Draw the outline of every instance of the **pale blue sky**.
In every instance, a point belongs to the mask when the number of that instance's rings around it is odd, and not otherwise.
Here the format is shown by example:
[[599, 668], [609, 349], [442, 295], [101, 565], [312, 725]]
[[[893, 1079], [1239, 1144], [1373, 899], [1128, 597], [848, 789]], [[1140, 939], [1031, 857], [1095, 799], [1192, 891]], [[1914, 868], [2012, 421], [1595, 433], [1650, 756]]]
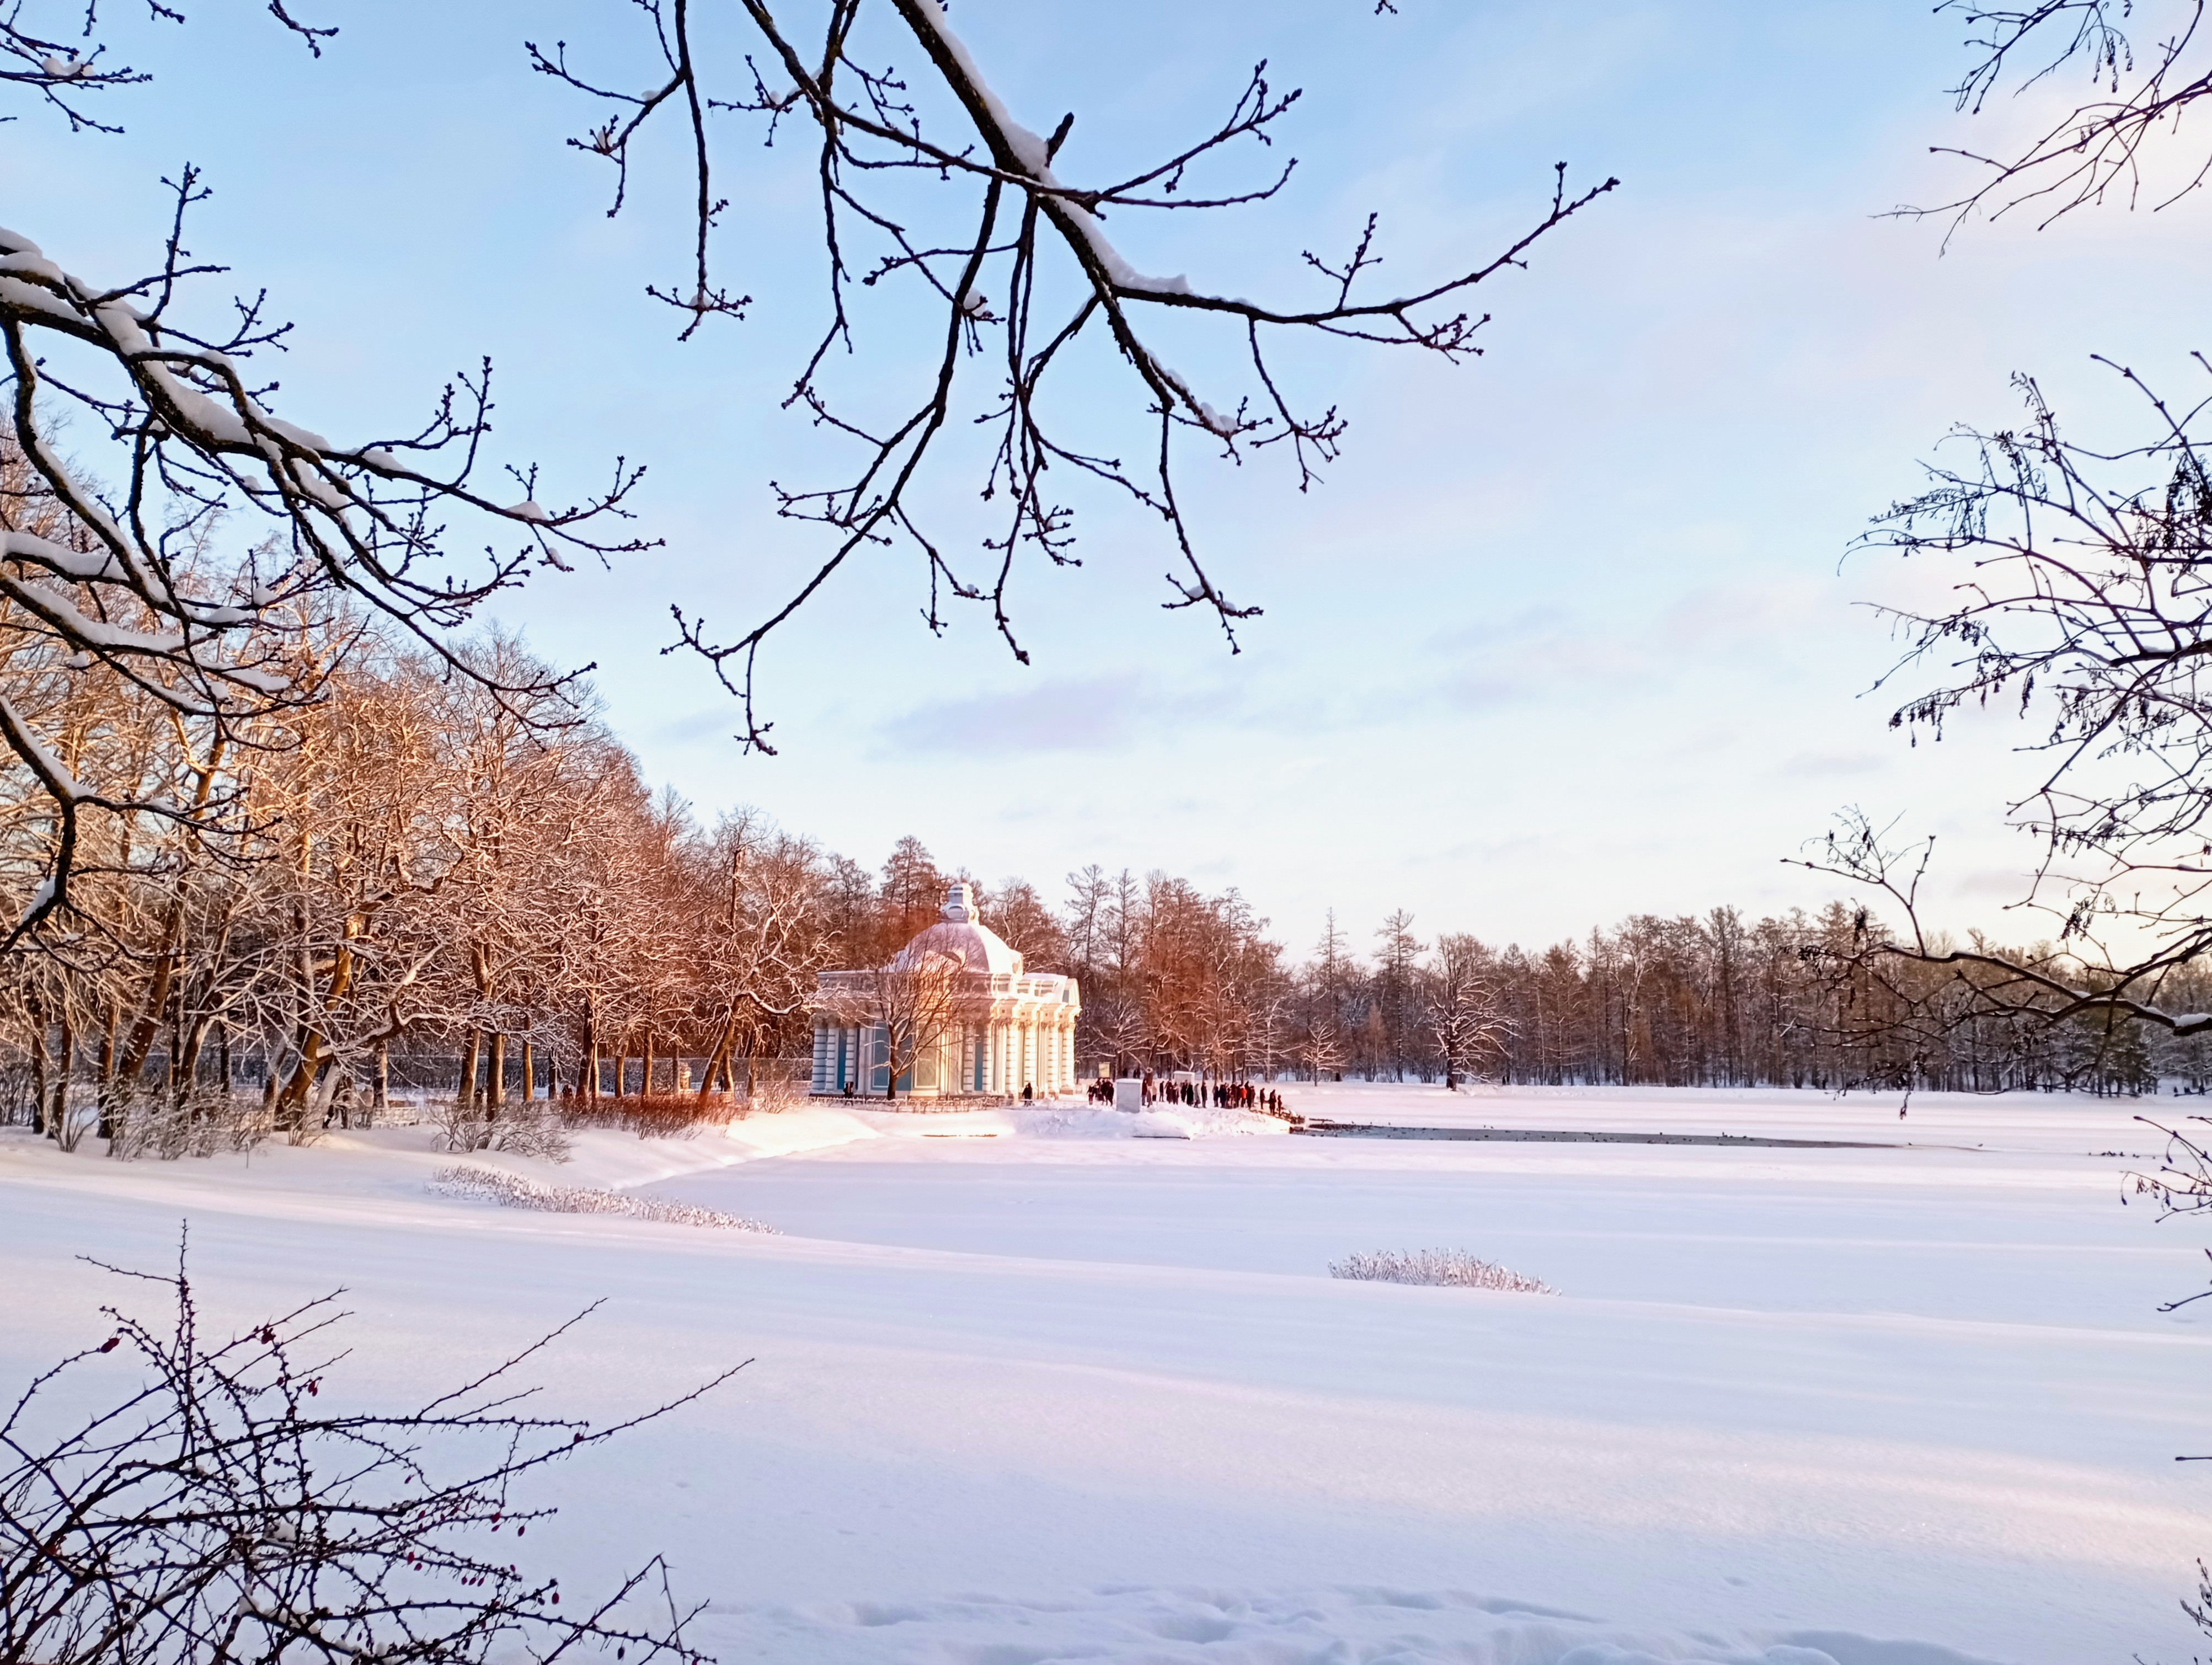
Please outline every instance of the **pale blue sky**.
[[[2027, 778], [2002, 724], [1915, 751], [1885, 731], [1886, 635], [1856, 603], [1929, 593], [1933, 578], [1845, 548], [1955, 419], [2007, 420], [2009, 371], [2027, 368], [2084, 413], [2117, 409], [2093, 350], [2177, 378], [2202, 289], [2204, 210], [1974, 229], [1940, 257], [1936, 228], [1876, 216], [1958, 180], [1926, 148], [1963, 135], [1942, 90], [1960, 69], [1959, 27], [1917, 0], [1452, 4], [1404, 0], [1394, 19], [1353, 0], [1237, 5], [961, 3], [954, 15], [1013, 110], [1037, 129], [1078, 111], [1063, 175], [1104, 174], [1213, 115], [1258, 56], [1307, 94], [1285, 137], [1305, 165], [1279, 203], [1240, 216], [1113, 228], [1133, 264], [1233, 293], [1285, 293], [1301, 246], [1337, 247], [1379, 208], [1391, 275], [1404, 282], [1482, 257], [1539, 202], [1555, 159], [1624, 188], [1489, 289], [1488, 355], [1457, 370], [1353, 348], [1294, 355], [1309, 398], [1340, 403], [1353, 428], [1328, 485], [1301, 497], [1276, 462], [1187, 470], [1194, 526], [1230, 593], [1266, 607], [1233, 659], [1205, 618], [1158, 611], [1169, 553], [1154, 530], [1109, 510], [1089, 520], [1080, 572], [1032, 572], [1017, 592], [1033, 665], [1015, 665], [977, 612], [936, 641], [919, 624], [922, 574], [902, 555], [848, 572], [764, 659], [764, 695], [782, 756], [740, 757], [727, 702], [694, 661], [661, 655], [673, 599], [740, 628], [810, 567], [813, 540], [774, 516], [766, 483], [835, 477], [819, 437], [774, 407], [817, 317], [805, 151], [727, 143], [730, 277], [762, 299], [754, 317], [683, 346], [641, 287], [682, 270], [681, 181], [657, 151], [629, 214], [609, 224], [599, 171], [559, 143], [587, 112], [524, 66], [521, 39], [605, 39], [613, 0], [522, 5], [323, 1], [344, 33], [315, 64], [243, 6], [179, 30], [121, 30], [162, 79], [121, 103], [128, 137], [69, 138], [40, 118], [0, 130], [6, 221], [94, 276], [147, 266], [162, 212], [157, 177], [191, 158], [217, 190], [194, 240], [299, 322], [279, 412], [333, 436], [398, 426], [451, 370], [489, 352], [501, 367], [501, 443], [583, 485], [618, 451], [649, 464], [642, 526], [669, 546], [609, 573], [548, 577], [507, 615], [555, 660], [597, 659], [611, 719], [647, 768], [708, 812], [746, 802], [871, 864], [911, 831], [945, 863], [1044, 885], [1084, 863], [1164, 868], [1243, 891], [1303, 951], [1330, 905], [1358, 932], [1402, 905], [1421, 927], [1540, 943], [1638, 912], [1817, 903], [1834, 887], [1778, 865], [1847, 801], [1943, 835], [1947, 916], [1996, 926], [2029, 852], [1995, 828], [2006, 790]], [[1228, 374], [1200, 341], [1172, 352], [1217, 404]], [[958, 473], [933, 499], [960, 526], [971, 482]]]

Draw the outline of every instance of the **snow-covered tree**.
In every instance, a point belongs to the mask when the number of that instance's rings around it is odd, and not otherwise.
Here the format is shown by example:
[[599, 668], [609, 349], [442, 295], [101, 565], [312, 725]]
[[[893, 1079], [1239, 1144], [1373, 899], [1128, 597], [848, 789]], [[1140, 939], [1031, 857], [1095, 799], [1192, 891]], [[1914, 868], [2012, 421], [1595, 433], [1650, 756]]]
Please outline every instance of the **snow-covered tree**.
[[1434, 961], [1420, 979], [1426, 1024], [1442, 1066], [1447, 1091], [1455, 1091], [1462, 1083], [1480, 1075], [1484, 1064], [1504, 1057], [1505, 1042], [1515, 1031], [1514, 1021], [1504, 1012], [1490, 969], [1491, 956], [1476, 938], [1466, 933], [1445, 933], [1437, 939]]

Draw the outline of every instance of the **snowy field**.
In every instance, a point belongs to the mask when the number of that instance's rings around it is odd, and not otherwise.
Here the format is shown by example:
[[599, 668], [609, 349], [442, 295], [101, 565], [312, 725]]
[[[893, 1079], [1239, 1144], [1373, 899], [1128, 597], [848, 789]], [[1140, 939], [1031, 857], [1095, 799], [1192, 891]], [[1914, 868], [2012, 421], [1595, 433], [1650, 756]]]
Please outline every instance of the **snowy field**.
[[[471, 1158], [551, 1184], [607, 1186], [767, 1220], [784, 1236], [507, 1209], [428, 1188], [446, 1158], [411, 1127], [191, 1164], [115, 1164], [0, 1133], [0, 1378], [10, 1382], [106, 1330], [94, 1308], [126, 1292], [76, 1255], [158, 1268], [190, 1218], [196, 1282], [216, 1322], [232, 1326], [342, 1283], [355, 1316], [341, 1390], [388, 1406], [462, 1378], [601, 1296], [607, 1304], [543, 1365], [550, 1408], [611, 1419], [745, 1357], [757, 1361], [714, 1398], [555, 1472], [547, 1492], [563, 1510], [528, 1547], [579, 1592], [659, 1548], [709, 1611], [700, 1635], [723, 1660], [1035, 1665], [1054, 1660], [1498, 1665], [2063, 1665], [2192, 1658], [2201, 1640], [2178, 1609], [2212, 1540], [2212, 1467], [2172, 1460], [2212, 1448], [2212, 1311], [2155, 1310], [2201, 1284], [2212, 1232], [2118, 1200], [2160, 1141], [2132, 1119], [2202, 1103], [1917, 1097], [1901, 1121], [1897, 1099], [1777, 1092], [1480, 1091], [1352, 1085], [1289, 1090], [1296, 1109], [1352, 1121], [1843, 1139], [1892, 1149], [1297, 1138], [1255, 1118], [1043, 1109], [928, 1117], [808, 1109], [685, 1141], [586, 1134], [567, 1165]], [[1463, 1249], [1552, 1284], [1556, 1297], [1333, 1281], [1328, 1263], [1355, 1250]]]

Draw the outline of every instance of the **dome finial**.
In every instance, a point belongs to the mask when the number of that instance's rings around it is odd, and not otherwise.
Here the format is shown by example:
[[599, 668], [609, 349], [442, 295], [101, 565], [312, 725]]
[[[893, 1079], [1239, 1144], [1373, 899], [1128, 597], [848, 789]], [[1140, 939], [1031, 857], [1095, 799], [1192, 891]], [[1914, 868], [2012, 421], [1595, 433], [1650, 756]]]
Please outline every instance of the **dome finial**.
[[945, 900], [942, 910], [942, 917], [947, 923], [965, 924], [974, 920], [976, 913], [972, 888], [967, 882], [953, 881], [949, 884]]

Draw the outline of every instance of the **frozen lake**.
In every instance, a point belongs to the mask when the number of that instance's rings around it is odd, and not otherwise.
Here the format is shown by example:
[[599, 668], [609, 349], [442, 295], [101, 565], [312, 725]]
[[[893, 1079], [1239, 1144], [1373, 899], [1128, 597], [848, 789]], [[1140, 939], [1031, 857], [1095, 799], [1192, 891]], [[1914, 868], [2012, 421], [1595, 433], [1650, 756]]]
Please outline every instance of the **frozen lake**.
[[[445, 1382], [600, 1295], [609, 1304], [540, 1374], [560, 1404], [605, 1416], [749, 1355], [757, 1361], [716, 1399], [562, 1472], [542, 1553], [565, 1580], [665, 1547], [685, 1589], [715, 1602], [703, 1636], [724, 1658], [1033, 1665], [1054, 1659], [1469, 1661], [1477, 1665], [1626, 1665], [1639, 1660], [1851, 1665], [2189, 1658], [2199, 1641], [2177, 1607], [2212, 1540], [2212, 1474], [2172, 1457], [2212, 1448], [2212, 1315], [2154, 1310], [2201, 1284], [2205, 1230], [2120, 1204], [2124, 1175], [2159, 1149], [2135, 1114], [2187, 1110], [2196, 1101], [1915, 1098], [1771, 1093], [1479, 1092], [1353, 1085], [1288, 1090], [1308, 1114], [1407, 1124], [1733, 1133], [1910, 1143], [1891, 1151], [1310, 1139], [1193, 1115], [1198, 1137], [1132, 1139], [1111, 1112], [915, 1116], [809, 1109], [688, 1142], [589, 1136], [566, 1167], [493, 1161], [560, 1183], [618, 1186], [764, 1218], [787, 1235], [769, 1238], [608, 1217], [528, 1214], [428, 1194], [428, 1136], [404, 1129], [200, 1164], [116, 1165], [0, 1136], [0, 1231], [14, 1274], [0, 1303], [0, 1362], [11, 1380], [93, 1329], [107, 1282], [74, 1254], [159, 1265], [189, 1215], [202, 1289], [228, 1316], [344, 1282], [357, 1315], [350, 1390], [380, 1395]], [[1350, 1251], [1462, 1248], [1554, 1285], [1555, 1297], [1336, 1282], [1326, 1267]]]

